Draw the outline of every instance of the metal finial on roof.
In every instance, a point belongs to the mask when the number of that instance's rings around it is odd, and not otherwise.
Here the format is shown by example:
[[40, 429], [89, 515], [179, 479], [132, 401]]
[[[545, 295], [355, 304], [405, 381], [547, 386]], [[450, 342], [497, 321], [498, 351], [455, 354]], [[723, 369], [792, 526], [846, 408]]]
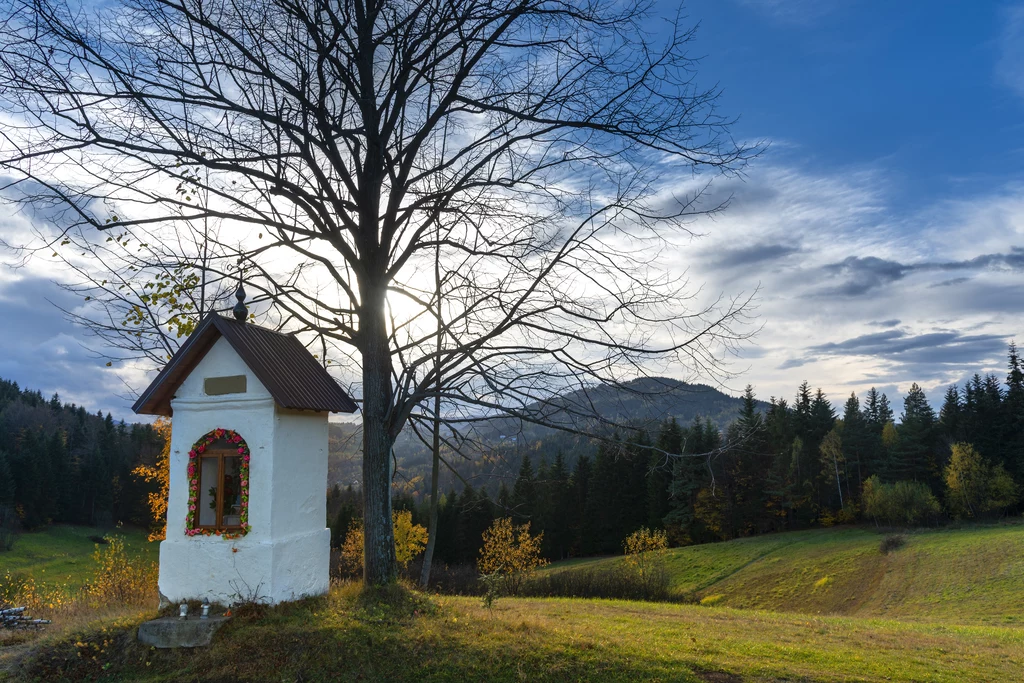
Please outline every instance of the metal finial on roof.
[[237, 302], [233, 308], [232, 312], [236, 320], [244, 323], [248, 316], [248, 310], [244, 303], [246, 296], [241, 280], [240, 279], [235, 295]]

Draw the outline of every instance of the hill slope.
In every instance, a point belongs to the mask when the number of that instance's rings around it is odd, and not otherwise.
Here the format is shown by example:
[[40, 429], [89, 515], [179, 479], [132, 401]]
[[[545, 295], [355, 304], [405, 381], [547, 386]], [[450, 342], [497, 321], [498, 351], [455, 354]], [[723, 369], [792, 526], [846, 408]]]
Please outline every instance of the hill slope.
[[[1024, 524], [952, 530], [922, 531], [906, 535], [906, 546], [883, 555], [878, 548], [883, 536], [868, 529], [815, 530], [777, 534], [670, 550], [666, 560], [674, 592], [693, 593], [705, 602], [723, 606], [788, 612], [894, 618], [903, 620], [1024, 625]], [[547, 571], [606, 566], [620, 561], [617, 557], [552, 565]]]
[[[683, 426], [691, 424], [695, 418], [709, 419], [722, 430], [738, 416], [743, 400], [704, 384], [692, 384], [669, 378], [643, 378], [628, 382], [621, 388], [599, 387], [584, 394], [580, 392], [566, 393], [560, 400], [567, 405], [588, 405], [606, 420], [653, 430], [665, 419], [674, 418]], [[488, 463], [464, 463], [459, 469], [465, 478], [479, 476], [486, 479], [514, 476], [518, 469], [523, 452], [529, 450], [534, 458], [547, 457], [550, 461], [560, 449], [567, 457], [571, 466], [580, 452], [593, 452], [594, 444], [584, 437], [530, 424], [521, 425], [506, 419], [482, 420], [475, 428], [476, 438], [495, 448]], [[349, 484], [360, 480], [361, 426], [357, 423], [331, 423], [331, 483]], [[395, 446], [395, 453], [403, 475], [410, 480], [429, 472], [430, 452], [408, 429], [400, 434]], [[758, 408], [765, 412], [769, 404], [758, 400]], [[608, 428], [595, 425], [594, 433]], [[457, 482], [452, 478], [441, 489]]]
[[[260, 615], [239, 616], [218, 633], [211, 647], [191, 650], [155, 650], [139, 644], [133, 634], [140, 617], [109, 621], [46, 643], [20, 665], [12, 663], [10, 670], [29, 680], [187, 681], [195, 680], [452, 682], [587, 681], [662, 681], [732, 683], [743, 681], [1010, 681], [1024, 677], [1024, 633], [1021, 629], [989, 626], [966, 627], [829, 617], [808, 617], [682, 605], [555, 599], [499, 599], [492, 610], [483, 608], [478, 598], [414, 598], [394, 606], [361, 605], [354, 586], [335, 588], [329, 597], [280, 606]], [[5, 655], [0, 647], [0, 680]]]

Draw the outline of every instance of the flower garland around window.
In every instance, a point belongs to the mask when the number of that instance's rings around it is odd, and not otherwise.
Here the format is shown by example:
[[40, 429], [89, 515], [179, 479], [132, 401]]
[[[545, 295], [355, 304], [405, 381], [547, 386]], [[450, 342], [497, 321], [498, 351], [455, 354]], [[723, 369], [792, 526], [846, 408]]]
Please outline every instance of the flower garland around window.
[[[185, 532], [187, 536], [203, 535], [207, 536], [218, 535], [225, 539], [239, 538], [247, 534], [251, 528], [248, 523], [249, 477], [250, 450], [242, 437], [232, 430], [218, 428], [206, 434], [197, 441], [189, 452], [188, 474], [189, 490], [188, 508]], [[237, 447], [237, 452], [241, 457], [241, 463], [239, 468], [241, 488], [240, 529], [218, 530], [201, 528], [196, 525], [199, 494], [199, 456], [204, 453], [209, 446], [220, 439], [224, 439]]]

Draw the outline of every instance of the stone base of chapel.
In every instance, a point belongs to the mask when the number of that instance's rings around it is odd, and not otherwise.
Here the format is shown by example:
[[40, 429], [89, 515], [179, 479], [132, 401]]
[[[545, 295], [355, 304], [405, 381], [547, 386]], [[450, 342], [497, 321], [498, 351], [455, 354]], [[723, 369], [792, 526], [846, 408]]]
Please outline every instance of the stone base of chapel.
[[273, 540], [256, 541], [249, 536], [227, 541], [218, 536], [198, 536], [164, 540], [160, 545], [159, 592], [173, 604], [186, 600], [204, 600], [227, 605], [254, 600], [266, 604], [274, 604], [327, 593], [329, 586], [330, 530], [325, 528], [309, 533]]

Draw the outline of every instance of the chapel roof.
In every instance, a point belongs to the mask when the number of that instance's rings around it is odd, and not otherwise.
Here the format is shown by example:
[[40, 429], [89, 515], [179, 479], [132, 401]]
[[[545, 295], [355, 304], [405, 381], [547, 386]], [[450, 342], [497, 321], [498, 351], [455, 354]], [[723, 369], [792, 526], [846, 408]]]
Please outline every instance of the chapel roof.
[[172, 412], [170, 402], [178, 388], [219, 338], [223, 337], [265, 387], [279, 406], [289, 409], [352, 413], [358, 408], [353, 401], [295, 336], [274, 331], [249, 323], [236, 321], [212, 312], [203, 319], [133, 406], [134, 413], [169, 416]]

